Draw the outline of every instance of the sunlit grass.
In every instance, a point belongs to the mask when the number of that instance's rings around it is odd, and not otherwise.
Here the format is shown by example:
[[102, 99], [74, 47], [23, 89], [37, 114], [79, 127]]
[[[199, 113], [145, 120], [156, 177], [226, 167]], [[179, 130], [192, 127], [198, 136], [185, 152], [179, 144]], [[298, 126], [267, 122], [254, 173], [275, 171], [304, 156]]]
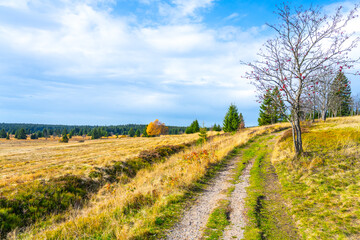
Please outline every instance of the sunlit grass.
[[[212, 165], [219, 162], [237, 146], [244, 144], [253, 136], [276, 130], [283, 127], [283, 125], [247, 129], [234, 135], [217, 136], [210, 142], [205, 144], [174, 155], [164, 162], [154, 164], [151, 168], [140, 170], [134, 178], [127, 184], [115, 183], [102, 189], [90, 202], [87, 207], [81, 210], [71, 210], [64, 221], [59, 223], [49, 222], [41, 227], [39, 225], [29, 230], [18, 238], [43, 239], [114, 239], [142, 239], [151, 238], [163, 233], [163, 228], [171, 225], [167, 220], [174, 219], [168, 216], [174, 216], [179, 202], [183, 201], [191, 188], [208, 172]], [[195, 153], [196, 157], [187, 157]]]
[[281, 181], [287, 192], [286, 196], [292, 206], [291, 209], [296, 222], [305, 239], [360, 239], [360, 164], [359, 160], [360, 152], [360, 117], [352, 117], [329, 119], [326, 123], [319, 122], [309, 128], [309, 132], [304, 134], [303, 138], [305, 154], [300, 159], [293, 158], [291, 138], [277, 144], [278, 145], [272, 159], [276, 166]]
[[[198, 134], [171, 135], [154, 138], [122, 138], [118, 139], [114, 138], [93, 140], [87, 140], [84, 142], [77, 142], [83, 137], [71, 139], [69, 143], [59, 143], [58, 139], [20, 140], [12, 139], [10, 140], [0, 139], [0, 195], [7, 195], [13, 193], [19, 185], [36, 180], [62, 176], [67, 174], [71, 174], [81, 176], [87, 176], [94, 168], [109, 165], [116, 161], [125, 161], [138, 155], [141, 151], [146, 150], [153, 149], [158, 146], [169, 145], [176, 145], [191, 142], [198, 139]], [[215, 131], [208, 134], [215, 135]]]

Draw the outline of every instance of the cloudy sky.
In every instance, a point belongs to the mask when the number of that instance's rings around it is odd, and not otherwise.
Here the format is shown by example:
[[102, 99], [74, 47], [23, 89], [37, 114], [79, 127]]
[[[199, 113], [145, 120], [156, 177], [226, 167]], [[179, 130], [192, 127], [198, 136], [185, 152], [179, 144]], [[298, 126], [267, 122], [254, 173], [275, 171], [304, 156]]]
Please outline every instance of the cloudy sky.
[[[265, 40], [274, 34], [264, 23], [276, 23], [277, 19], [273, 12], [280, 1], [187, 0], [0, 0], [0, 122], [46, 123], [53, 124], [81, 124], [102, 125], [136, 123], [147, 123], [157, 118], [169, 125], [189, 125], [195, 118], [209, 126], [215, 123], [221, 123], [229, 105], [233, 102], [243, 114], [247, 125], [257, 125], [259, 106], [255, 101], [254, 90], [247, 80], [240, 78], [244, 71], [238, 60], [252, 60]], [[298, 2], [307, 6], [313, 3], [329, 9], [340, 4], [350, 6], [352, 2], [322, 1], [305, 1]], [[353, 79], [353, 92], [359, 92], [360, 85]]]

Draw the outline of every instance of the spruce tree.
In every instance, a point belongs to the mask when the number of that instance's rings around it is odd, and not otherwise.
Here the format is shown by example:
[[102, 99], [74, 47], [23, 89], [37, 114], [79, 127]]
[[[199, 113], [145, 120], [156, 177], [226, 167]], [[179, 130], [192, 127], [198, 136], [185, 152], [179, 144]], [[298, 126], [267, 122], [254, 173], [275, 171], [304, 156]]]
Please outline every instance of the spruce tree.
[[199, 135], [198, 143], [202, 144], [206, 142], [207, 140], [207, 129], [203, 126], [204, 127], [200, 128]]
[[221, 126], [216, 124], [214, 124], [212, 128], [213, 131], [219, 131], [217, 132], [221, 131]]
[[30, 135], [30, 139], [35, 140], [33, 139], [38, 139], [38, 135], [35, 133], [34, 133]]
[[27, 136], [24, 128], [19, 129], [16, 133], [15, 136], [17, 139], [27, 139]]
[[133, 128], [130, 128], [129, 133], [128, 131], [128, 135], [131, 137], [134, 137], [135, 136], [135, 132]]
[[62, 134], [61, 140], [60, 138], [59, 142], [64, 143], [68, 143], [69, 139], [67, 135], [68, 134], [64, 134], [63, 136]]
[[62, 135], [64, 135], [68, 134], [67, 129], [65, 127], [62, 132]]
[[338, 111], [338, 115], [343, 116], [349, 116], [351, 111], [351, 87], [348, 79], [342, 71], [339, 71], [339, 72], [336, 77], [334, 82], [335, 86], [335, 94], [340, 102]]
[[72, 129], [69, 134], [69, 139], [73, 138], [72, 137], [73, 135], [74, 137], [75, 133], [74, 129]]
[[147, 130], [147, 125], [143, 131], [142, 136], [143, 137], [148, 137], [148, 134], [146, 130]]
[[198, 121], [196, 120], [194, 120], [191, 124], [185, 131], [186, 135], [187, 134], [195, 133], [200, 131], [200, 127]]
[[140, 137], [140, 130], [138, 128], [135, 133], [136, 138], [137, 137]]
[[[274, 103], [274, 99], [279, 95], [279, 91], [276, 87], [272, 92], [268, 91], [267, 92], [264, 97], [263, 102], [260, 107], [260, 111], [258, 121], [259, 126], [277, 123], [277, 122], [284, 121], [284, 117], [282, 112], [281, 109], [279, 109], [278, 105]], [[284, 105], [282, 100], [280, 99], [282, 107]]]
[[5, 129], [1, 129], [0, 134], [0, 138], [6, 138], [7, 137], [7, 133], [6, 133]]
[[225, 116], [223, 123], [223, 128], [224, 132], [234, 132], [238, 130], [240, 123], [239, 114], [237, 108], [234, 104], [231, 104], [226, 115]]

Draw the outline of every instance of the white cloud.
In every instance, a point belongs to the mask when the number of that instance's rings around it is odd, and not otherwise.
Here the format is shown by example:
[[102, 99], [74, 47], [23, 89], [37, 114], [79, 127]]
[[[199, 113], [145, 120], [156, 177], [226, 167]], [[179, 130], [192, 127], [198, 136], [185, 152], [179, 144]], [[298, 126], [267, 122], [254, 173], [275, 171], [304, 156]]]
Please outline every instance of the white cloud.
[[[22, 26], [0, 25], [0, 49], [6, 49], [7, 53], [0, 62], [2, 67], [0, 71], [2, 76], [10, 76], [19, 74], [18, 69], [29, 68], [28, 73], [22, 71], [21, 75], [23, 79], [40, 78], [35, 82], [29, 80], [35, 87], [23, 91], [32, 96], [28, 102], [33, 105], [40, 105], [45, 102], [50, 106], [63, 104], [61, 109], [108, 109], [114, 111], [121, 108], [120, 115], [135, 114], [132, 108], [139, 112], [174, 113], [181, 109], [186, 111], [186, 105], [196, 111], [208, 103], [223, 107], [234, 101], [253, 104], [249, 93], [254, 90], [240, 77], [244, 73], [239, 61], [254, 58], [263, 40], [258, 36], [262, 29], [258, 28], [243, 31], [235, 26], [218, 29], [210, 29], [198, 21], [197, 10], [212, 7], [213, 0], [199, 1], [174, 0], [168, 7], [174, 21], [164, 24], [146, 26], [136, 23], [133, 19], [113, 14], [107, 7], [99, 9], [98, 4], [111, 4], [111, 1], [92, 0], [84, 1], [75, 1], [61, 0], [61, 7], [53, 6], [43, 17], [45, 22], [56, 23], [55, 27], [47, 28], [26, 25]], [[28, 7], [28, 11], [36, 12], [43, 7], [39, 0], [36, 8]], [[24, 85], [24, 82], [17, 82], [8, 91], [13, 91]], [[61, 87], [52, 83], [72, 83]], [[196, 21], [181, 21], [180, 18], [190, 18]], [[63, 95], [67, 95], [66, 100], [62, 101]], [[20, 101], [25, 101], [23, 97], [19, 97]]]
[[225, 18], [223, 19], [226, 21], [232, 20], [238, 18], [239, 16], [239, 14], [237, 13], [232, 13], [232, 14], [228, 16]]
[[18, 9], [27, 9], [27, 6], [30, 1], [31, 0], [0, 0], [0, 6], [13, 8]]

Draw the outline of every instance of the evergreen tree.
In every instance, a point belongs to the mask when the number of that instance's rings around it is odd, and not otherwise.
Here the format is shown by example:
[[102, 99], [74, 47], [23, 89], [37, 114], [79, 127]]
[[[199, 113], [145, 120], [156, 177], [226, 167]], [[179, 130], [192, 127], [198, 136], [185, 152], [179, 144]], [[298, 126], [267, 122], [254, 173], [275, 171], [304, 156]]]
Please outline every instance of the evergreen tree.
[[339, 71], [339, 72], [336, 77], [331, 88], [332, 91], [331, 96], [333, 99], [333, 101], [338, 101], [332, 105], [338, 109], [334, 109], [338, 116], [349, 116], [351, 111], [351, 87], [348, 79], [342, 71]]
[[146, 130], [147, 130], [147, 125], [143, 131], [142, 137], [148, 137], [148, 134]]
[[100, 129], [96, 128], [94, 128], [91, 132], [91, 139], [97, 139], [101, 138]]
[[67, 135], [68, 134], [64, 134], [63, 136], [62, 134], [61, 140], [60, 138], [59, 142], [64, 143], [68, 143], [69, 139]]
[[41, 131], [37, 131], [36, 133], [38, 139], [39, 138], [43, 137], [43, 135]]
[[236, 106], [232, 104], [231, 104], [226, 115], [225, 116], [223, 123], [223, 128], [224, 132], [234, 132], [238, 130], [240, 123], [240, 121], [238, 111]]
[[15, 134], [15, 138], [20, 139], [27, 139], [27, 136], [24, 128], [22, 128], [18, 130]]
[[10, 140], [10, 133], [7, 133], [6, 139], [9, 140]]
[[7, 133], [6, 133], [5, 129], [1, 129], [0, 134], [0, 138], [6, 138], [7, 137]]
[[[278, 108], [278, 105], [273, 102], [276, 98], [274, 97], [279, 95], [279, 91], [276, 87], [272, 92], [268, 91], [267, 92], [264, 97], [263, 102], [260, 107], [260, 111], [258, 121], [259, 126], [271, 124], [273, 124], [284, 120], [284, 117], [281, 111], [282, 110]], [[281, 104], [282, 105], [284, 104], [280, 98]]]
[[135, 136], [135, 132], [133, 128], [130, 128], [129, 133], [128, 131], [128, 135], [131, 137], [134, 137]]
[[64, 128], [62, 132], [62, 136], [69, 134], [68, 133], [66, 128]]
[[213, 131], [219, 131], [217, 132], [221, 131], [221, 126], [216, 124], [214, 124], [212, 128]]
[[75, 135], [75, 131], [76, 130], [72, 129], [69, 134], [69, 139], [73, 138], [71, 137]]
[[140, 137], [140, 130], [138, 128], [135, 133], [136, 138], [137, 137]]
[[198, 121], [196, 120], [194, 120], [191, 124], [185, 131], [186, 135], [187, 134], [195, 133], [200, 131], [200, 127]]
[[198, 143], [202, 144], [206, 142], [207, 140], [207, 130], [204, 126], [201, 128], [200, 129]]
[[33, 139], [38, 139], [38, 135], [35, 133], [34, 133], [30, 135], [30, 139], [35, 140]]

